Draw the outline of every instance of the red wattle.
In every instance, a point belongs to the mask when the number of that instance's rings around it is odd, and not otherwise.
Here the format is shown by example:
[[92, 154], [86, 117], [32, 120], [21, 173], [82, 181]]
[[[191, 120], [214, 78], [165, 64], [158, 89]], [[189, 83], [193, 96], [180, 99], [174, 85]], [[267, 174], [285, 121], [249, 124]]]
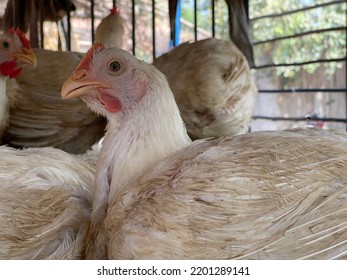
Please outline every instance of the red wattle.
[[10, 78], [14, 78], [18, 76], [22, 69], [22, 68], [15, 69], [16, 65], [17, 66], [15, 61], [6, 61], [1, 64], [0, 65], [0, 71], [3, 76], [9, 76]]
[[108, 111], [114, 113], [122, 110], [122, 106], [119, 100], [116, 98], [110, 95], [99, 89], [98, 98], [101, 103], [105, 106]]

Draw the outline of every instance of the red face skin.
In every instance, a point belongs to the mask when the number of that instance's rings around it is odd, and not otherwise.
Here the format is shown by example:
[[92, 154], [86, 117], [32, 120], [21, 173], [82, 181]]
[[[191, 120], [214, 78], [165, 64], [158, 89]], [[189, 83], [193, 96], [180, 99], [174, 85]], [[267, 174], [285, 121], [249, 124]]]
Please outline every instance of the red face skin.
[[115, 113], [122, 112], [126, 112], [133, 109], [136, 104], [139, 103], [148, 90], [148, 85], [145, 74], [140, 69], [134, 69], [127, 56], [119, 55], [117, 53], [127, 52], [117, 49], [106, 49], [101, 43], [95, 43], [91, 49], [87, 53], [75, 70], [65, 82], [62, 88], [61, 94], [63, 99], [69, 99], [78, 97], [87, 103], [92, 110], [106, 117], [110, 117]]
[[30, 46], [30, 42], [26, 39], [24, 35], [20, 30], [11, 28], [6, 34], [1, 35], [0, 42], [0, 52], [1, 57], [0, 70], [1, 75], [6, 77], [13, 78], [17, 77], [20, 73], [22, 69], [22, 64], [36, 64], [36, 58]]

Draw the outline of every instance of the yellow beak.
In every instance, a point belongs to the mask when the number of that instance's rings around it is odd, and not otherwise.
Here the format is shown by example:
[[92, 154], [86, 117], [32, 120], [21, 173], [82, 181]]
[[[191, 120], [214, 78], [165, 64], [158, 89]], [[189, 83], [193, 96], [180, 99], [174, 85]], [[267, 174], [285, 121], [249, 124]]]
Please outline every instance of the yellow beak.
[[110, 86], [104, 82], [103, 81], [91, 80], [86, 80], [88, 79], [77, 81], [79, 80], [74, 79], [74, 74], [72, 74], [64, 83], [62, 87], [61, 94], [62, 99], [70, 99], [80, 97], [80, 96], [89, 92], [94, 92], [98, 88], [109, 88]]
[[36, 56], [33, 51], [33, 50], [28, 48], [24, 48], [23, 51], [24, 52], [19, 52], [12, 54], [12, 57], [14, 60], [22, 62], [22, 63], [31, 64], [35, 66], [36, 66], [37, 60]]

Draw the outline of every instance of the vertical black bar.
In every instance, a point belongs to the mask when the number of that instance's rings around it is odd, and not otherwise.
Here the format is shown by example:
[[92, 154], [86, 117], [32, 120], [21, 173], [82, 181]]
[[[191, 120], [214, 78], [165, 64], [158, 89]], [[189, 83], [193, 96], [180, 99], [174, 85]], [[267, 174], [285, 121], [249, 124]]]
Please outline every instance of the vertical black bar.
[[71, 7], [69, 7], [69, 9], [67, 13], [67, 30], [66, 43], [66, 47], [68, 51], [71, 51], [71, 17], [70, 13]]
[[31, 14], [29, 30], [30, 30], [30, 42], [32, 47], [38, 48], [39, 46], [38, 38], [39, 34], [38, 30], [39, 12], [37, 9], [35, 0], [31, 0], [30, 3], [30, 16]]
[[136, 55], [136, 51], [135, 50], [136, 46], [135, 29], [135, 22], [136, 24], [135, 17], [135, 0], [132, 0], [132, 51], [134, 56]]
[[197, 33], [197, 0], [194, 0], [194, 38], [196, 42], [197, 40], [197, 36], [198, 38]]
[[155, 27], [155, 19], [156, 15], [155, 10], [155, 0], [152, 0], [152, 51], [153, 61], [156, 57], [156, 41], [155, 30], [156, 32]]
[[[19, 27], [17, 25], [17, 12], [16, 5], [16, 1], [13, 1], [11, 2], [13, 10], [12, 11], [13, 23], [13, 27], [15, 28]], [[4, 27], [4, 24], [3, 25]]]
[[43, 24], [44, 20], [43, 5], [43, 0], [40, 0], [39, 3], [39, 8], [40, 24], [40, 46], [43, 50], [44, 46], [44, 35]]
[[249, 0], [244, 0], [244, 6], [246, 10], [247, 17], [247, 21], [249, 24]]
[[[60, 21], [60, 23], [64, 36], [66, 44], [66, 46], [68, 46], [68, 42], [67, 33], [66, 33], [64, 21], [62, 21], [64, 20]], [[58, 36], [58, 50], [62, 50], [62, 46], [59, 34]]]
[[113, 7], [114, 9], [117, 3], [116, 2], [116, 1], [117, 0], [113, 0], [112, 4], [113, 2]]
[[94, 0], [91, 0], [91, 12], [90, 10], [91, 14], [91, 33], [92, 45], [94, 42], [94, 18], [95, 20], [94, 13]]
[[212, 37], [215, 37], [215, 0], [211, 0], [211, 4], [212, 20]]

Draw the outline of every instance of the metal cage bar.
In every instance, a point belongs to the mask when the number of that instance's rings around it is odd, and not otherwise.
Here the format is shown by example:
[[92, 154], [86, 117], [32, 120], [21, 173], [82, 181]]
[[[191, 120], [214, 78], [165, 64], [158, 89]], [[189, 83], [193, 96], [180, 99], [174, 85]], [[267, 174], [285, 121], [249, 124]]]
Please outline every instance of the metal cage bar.
[[212, 24], [211, 22], [212, 26], [212, 37], [215, 37], [215, 0], [211, 0], [211, 16]]
[[325, 3], [315, 5], [311, 6], [307, 6], [300, 9], [297, 9], [281, 13], [275, 14], [270, 14], [253, 18], [250, 19], [250, 21], [254, 21], [259, 20], [264, 18], [268, 18], [279, 17], [295, 13], [308, 10], [326, 6], [338, 4], [343, 3], [346, 1], [344, 0], [335, 0], [337, 1], [333, 1]]
[[270, 90], [263, 89], [259, 89], [258, 92], [261, 93], [271, 93], [269, 94], [276, 93], [286, 93], [290, 94], [290, 93], [309, 92], [326, 92], [337, 93], [346, 92], [347, 94], [347, 88], [327, 88], [323, 89], [317, 88], [310, 88], [312, 89], [306, 88], [298, 88], [296, 89], [268, 89]]
[[132, 7], [131, 5], [132, 13], [132, 52], [135, 57], [136, 53], [136, 37], [135, 30], [136, 32], [135, 27], [136, 23], [135, 14], [135, 0], [132, 0]]
[[266, 64], [254, 67], [255, 69], [259, 69], [271, 67], [288, 66], [298, 66], [310, 64], [315, 63], [324, 63], [335, 62], [346, 61], [347, 58], [345, 57], [343, 58], [327, 59], [323, 59], [308, 61], [301, 62], [295, 63], [286, 63], [270, 64]]
[[94, 30], [95, 28], [95, 21], [94, 23], [95, 18], [94, 11], [95, 5], [94, 0], [91, 0], [90, 12], [91, 16], [91, 40], [93, 45], [95, 38]]
[[196, 25], [198, 25], [197, 18], [197, 0], [194, 0], [194, 40], [197, 41], [198, 39], [198, 34], [197, 30], [198, 26]]
[[39, 3], [39, 20], [40, 26], [39, 24], [40, 28], [40, 47], [43, 48], [44, 48], [44, 32], [43, 27], [44, 29], [43, 25], [44, 19], [43, 4], [43, 0], [40, 0]]
[[66, 42], [66, 46], [68, 51], [71, 51], [71, 16], [69, 11], [67, 14], [67, 31]]
[[155, 0], [152, 0], [152, 51], [153, 61], [156, 57], [156, 37], [155, 20], [156, 16], [155, 9]]
[[266, 44], [264, 43], [274, 42], [276, 41], [288, 39], [300, 37], [313, 34], [326, 32], [341, 31], [346, 31], [346, 27], [340, 26], [342, 27], [337, 27], [322, 29], [313, 30], [304, 32], [297, 34], [290, 35], [286, 36], [278, 37], [271, 39], [260, 41], [253, 42], [253, 45]]
[[347, 123], [347, 119], [341, 118], [326, 118], [308, 117], [276, 117], [264, 116], [260, 116], [254, 115], [256, 116], [252, 116], [252, 119], [261, 119], [275, 121], [296, 121], [294, 122], [303, 121], [319, 121], [330, 122]]

